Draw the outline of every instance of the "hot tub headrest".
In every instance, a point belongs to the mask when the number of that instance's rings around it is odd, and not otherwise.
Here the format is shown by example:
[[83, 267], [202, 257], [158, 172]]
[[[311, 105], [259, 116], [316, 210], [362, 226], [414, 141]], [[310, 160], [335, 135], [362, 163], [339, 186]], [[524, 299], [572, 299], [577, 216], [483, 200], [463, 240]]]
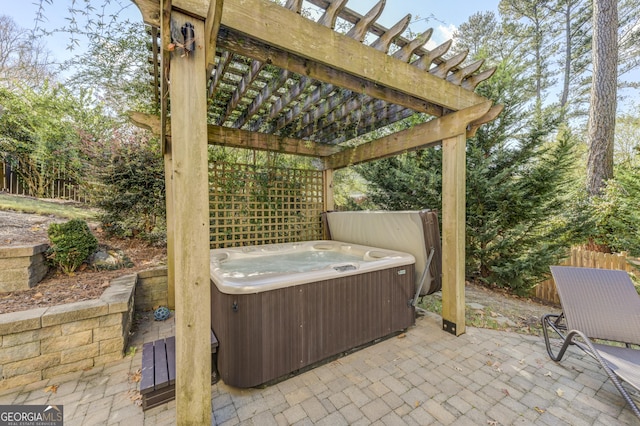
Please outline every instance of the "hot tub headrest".
[[400, 251], [412, 254], [416, 259], [416, 289], [418, 288], [431, 248], [436, 249], [430, 265], [428, 277], [422, 288], [421, 295], [430, 294], [441, 289], [441, 249], [440, 234], [437, 215], [436, 211], [422, 210], [420, 211], [365, 211], [343, 212], [329, 212], [325, 215], [329, 238], [334, 240]]

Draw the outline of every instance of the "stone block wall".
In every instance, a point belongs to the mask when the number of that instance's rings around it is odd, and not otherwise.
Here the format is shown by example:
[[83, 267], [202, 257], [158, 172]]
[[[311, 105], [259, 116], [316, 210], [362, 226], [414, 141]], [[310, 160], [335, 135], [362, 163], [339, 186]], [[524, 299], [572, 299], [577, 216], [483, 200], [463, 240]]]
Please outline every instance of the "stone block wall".
[[143, 311], [148, 311], [160, 306], [167, 306], [168, 302], [167, 287], [167, 266], [160, 267], [138, 272], [138, 281], [136, 289], [136, 297], [135, 304], [136, 310]]
[[0, 315], [0, 391], [35, 382], [47, 378], [104, 364], [122, 358], [126, 345], [133, 318], [137, 275], [133, 274], [114, 279], [99, 299]]
[[42, 280], [48, 271], [48, 267], [45, 257], [45, 252], [49, 246], [46, 243], [32, 246], [0, 247], [0, 293], [28, 289], [32, 287]]

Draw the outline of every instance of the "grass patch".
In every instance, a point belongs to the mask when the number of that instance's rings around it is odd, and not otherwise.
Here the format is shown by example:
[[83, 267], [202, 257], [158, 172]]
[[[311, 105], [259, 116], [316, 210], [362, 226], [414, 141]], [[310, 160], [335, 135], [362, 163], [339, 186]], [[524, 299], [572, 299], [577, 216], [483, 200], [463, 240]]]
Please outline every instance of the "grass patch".
[[90, 208], [78, 203], [59, 200], [52, 200], [38, 199], [31, 197], [6, 194], [0, 193], [0, 210], [7, 210], [44, 215], [53, 215], [57, 217], [71, 219], [95, 220], [98, 213], [96, 209]]
[[[505, 317], [487, 305], [482, 309], [473, 309], [466, 305], [465, 312], [465, 322], [467, 326], [497, 330], [514, 331], [522, 334], [535, 335], [541, 335], [542, 328], [537, 319], [532, 322], [522, 320], [522, 317], [516, 316], [509, 316], [510, 323], [505, 321]], [[440, 297], [433, 295], [422, 298], [418, 304], [419, 307], [425, 310], [436, 314], [442, 316], [442, 301]]]
[[[468, 307], [465, 310], [465, 321], [468, 326], [480, 328], [499, 329], [507, 329], [494, 318], [492, 308], [486, 307], [482, 310], [475, 310]], [[442, 315], [442, 302], [440, 298], [434, 297], [424, 297], [418, 306], [430, 312]]]

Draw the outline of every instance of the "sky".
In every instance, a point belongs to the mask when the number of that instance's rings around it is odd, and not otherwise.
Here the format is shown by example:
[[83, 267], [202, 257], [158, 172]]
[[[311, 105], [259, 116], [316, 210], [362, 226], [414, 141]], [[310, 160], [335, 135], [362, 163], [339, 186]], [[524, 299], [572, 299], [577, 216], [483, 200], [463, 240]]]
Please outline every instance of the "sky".
[[[72, 6], [72, 0], [0, 0], [0, 14], [10, 16], [19, 27], [32, 31], [37, 25], [40, 29], [50, 30], [58, 29], [68, 25], [68, 19], [73, 15], [68, 11]], [[70, 35], [66, 33], [60, 33], [47, 36], [44, 40], [47, 49], [56, 60], [60, 63], [78, 53], [77, 48], [73, 50], [68, 49], [70, 43]], [[136, 5], [130, 0], [111, 0], [111, 5], [106, 14], [118, 14], [126, 19], [142, 22], [142, 17]], [[42, 2], [45, 12], [45, 22], [36, 22], [38, 7]], [[102, 4], [107, 0], [88, 0], [96, 8], [94, 18], [102, 10]], [[85, 0], [75, 0], [79, 5], [85, 4]]]
[[[377, 22], [389, 28], [407, 14], [411, 14], [413, 19], [422, 19], [410, 25], [413, 32], [422, 32], [428, 28], [434, 28], [434, 33], [427, 47], [433, 47], [451, 38], [456, 27], [467, 20], [469, 16], [479, 11], [491, 10], [496, 11], [499, 0], [387, 0], [385, 9]], [[52, 0], [52, 5], [47, 4], [45, 0], [0, 0], [0, 14], [8, 15], [21, 27], [27, 29], [33, 29], [36, 24], [35, 19], [39, 3], [44, 1], [47, 21], [39, 26], [46, 28], [58, 28], [64, 26], [70, 15], [68, 11], [72, 4], [72, 0]], [[60, 61], [68, 58], [75, 52], [71, 52], [66, 49], [70, 42], [68, 34], [60, 34], [47, 38], [46, 45], [53, 57]], [[137, 7], [129, 0], [111, 0], [116, 4], [115, 9], [122, 9], [120, 14], [134, 21], [142, 19]], [[364, 14], [376, 4], [378, 0], [349, 0], [347, 7], [360, 13]], [[91, 4], [97, 8], [95, 13], [105, 0], [91, 0]]]
[[[426, 48], [432, 48], [452, 38], [454, 32], [459, 25], [467, 21], [469, 17], [475, 13], [483, 11], [494, 11], [497, 15], [498, 0], [387, 0], [385, 8], [377, 22], [389, 28], [401, 19], [407, 14], [412, 14], [412, 20], [420, 19], [410, 25], [411, 30], [419, 34], [429, 28], [433, 28], [434, 32]], [[350, 0], [346, 6], [364, 15], [378, 2], [373, 0]]]
[[[497, 15], [498, 0], [386, 0], [386, 7], [377, 22], [389, 28], [410, 12], [413, 19], [410, 28], [414, 33], [420, 33], [432, 27], [434, 32], [426, 47], [432, 48], [451, 38], [457, 27], [475, 13], [483, 11], [494, 11]], [[45, 4], [47, 22], [38, 25], [48, 29], [62, 27], [71, 15], [68, 10], [73, 0], [0, 0], [0, 14], [10, 15], [19, 26], [28, 29], [34, 29], [37, 5], [41, 3]], [[57, 34], [46, 39], [46, 45], [52, 56], [60, 63], [79, 52], [66, 50], [71, 40], [68, 34]], [[111, 12], [117, 10], [119, 15], [134, 21], [142, 21], [141, 14], [131, 0], [111, 0], [112, 8]], [[363, 15], [376, 4], [378, 0], [349, 0], [347, 7]], [[626, 97], [619, 105], [620, 109], [634, 108], [637, 91], [627, 90], [618, 92]], [[96, 15], [105, 0], [76, 0], [77, 4], [83, 4], [87, 1], [96, 7]], [[628, 81], [640, 81], [640, 69], [625, 76]]]

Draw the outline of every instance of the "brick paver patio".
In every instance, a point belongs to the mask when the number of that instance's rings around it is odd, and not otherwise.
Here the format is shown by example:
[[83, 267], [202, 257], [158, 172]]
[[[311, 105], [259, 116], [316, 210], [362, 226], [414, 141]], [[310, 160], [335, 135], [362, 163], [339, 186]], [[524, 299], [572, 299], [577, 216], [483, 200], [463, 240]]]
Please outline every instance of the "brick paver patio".
[[[486, 329], [468, 328], [467, 333], [457, 338], [440, 330], [440, 317], [428, 313], [405, 333], [366, 348], [264, 389], [235, 389], [221, 383], [211, 386], [215, 425], [360, 425], [421, 425], [432, 424], [455, 425], [499, 425], [522, 424], [551, 425], [585, 425], [640, 424], [618, 393], [591, 359], [574, 349], [559, 365], [547, 358], [542, 338]], [[140, 368], [142, 343], [173, 334], [173, 320], [164, 323], [144, 321], [130, 343], [138, 348], [134, 355], [108, 365], [62, 376], [3, 392], [0, 396], [0, 404], [60, 404], [64, 405], [65, 425], [162, 425], [175, 423], [175, 401], [144, 412], [135, 402], [138, 384], [130, 378]], [[57, 392], [47, 391], [50, 385], [57, 385]]]

